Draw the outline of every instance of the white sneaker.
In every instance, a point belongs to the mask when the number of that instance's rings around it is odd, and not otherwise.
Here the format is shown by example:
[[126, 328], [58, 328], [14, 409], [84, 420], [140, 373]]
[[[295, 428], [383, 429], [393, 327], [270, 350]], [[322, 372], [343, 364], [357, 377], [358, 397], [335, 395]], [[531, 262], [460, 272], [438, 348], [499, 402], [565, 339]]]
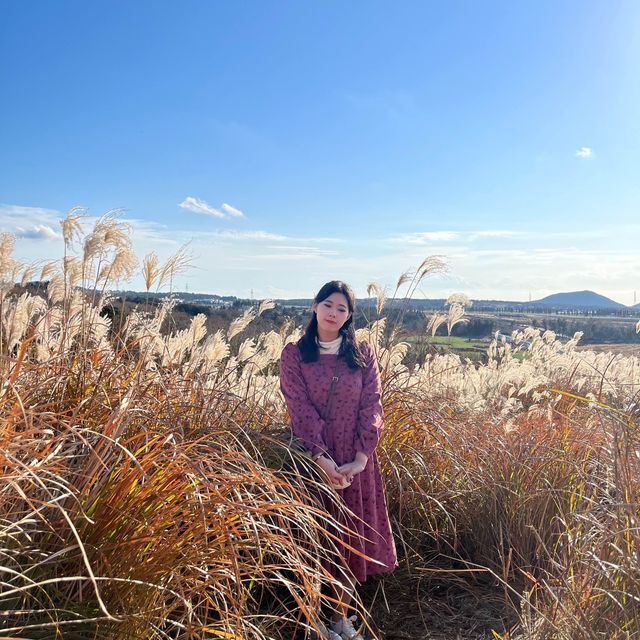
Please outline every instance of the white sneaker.
[[312, 630], [311, 635], [312, 640], [342, 640], [342, 637], [338, 634], [334, 632], [331, 628], [327, 628], [323, 622], [317, 619], [316, 623], [318, 631]]
[[343, 618], [334, 623], [330, 621], [329, 625], [331, 630], [338, 635], [341, 640], [364, 640], [364, 637], [356, 631], [353, 624], [357, 619], [357, 615], [353, 615], [348, 618]]

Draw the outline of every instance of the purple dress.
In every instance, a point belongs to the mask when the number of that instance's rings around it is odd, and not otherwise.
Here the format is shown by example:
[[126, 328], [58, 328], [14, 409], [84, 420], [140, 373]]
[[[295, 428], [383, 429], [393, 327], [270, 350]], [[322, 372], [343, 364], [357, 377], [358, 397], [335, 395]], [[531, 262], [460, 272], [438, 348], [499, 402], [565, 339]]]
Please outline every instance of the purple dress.
[[[325, 451], [339, 466], [354, 460], [357, 451], [363, 451], [369, 458], [365, 470], [355, 475], [351, 486], [338, 491], [349, 508], [360, 520], [351, 519], [349, 526], [356, 529], [361, 537], [343, 536], [343, 540], [377, 562], [367, 561], [341, 545], [341, 552], [356, 581], [363, 582], [369, 575], [391, 571], [397, 566], [396, 552], [386, 506], [383, 484], [375, 451], [383, 424], [380, 377], [375, 354], [368, 342], [361, 342], [360, 347], [367, 363], [365, 369], [351, 369], [341, 357], [331, 354], [320, 354], [317, 362], [303, 363], [297, 343], [288, 343], [281, 354], [280, 367], [280, 386], [286, 402], [294, 434], [301, 439], [312, 455]], [[325, 407], [337, 358], [339, 379], [335, 386], [329, 414], [326, 421], [319, 416]], [[333, 575], [340, 575], [337, 567], [327, 566]]]

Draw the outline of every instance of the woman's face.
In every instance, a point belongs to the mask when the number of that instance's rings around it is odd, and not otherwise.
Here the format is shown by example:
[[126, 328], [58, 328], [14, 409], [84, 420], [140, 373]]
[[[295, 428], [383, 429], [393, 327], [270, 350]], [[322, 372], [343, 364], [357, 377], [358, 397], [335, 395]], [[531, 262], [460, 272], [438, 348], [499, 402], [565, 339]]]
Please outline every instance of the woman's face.
[[318, 303], [313, 303], [312, 308], [316, 313], [317, 320], [320, 339], [327, 337], [331, 339], [337, 338], [338, 333], [340, 329], [351, 316], [349, 309], [348, 301], [345, 295], [338, 292], [333, 292], [330, 296]]

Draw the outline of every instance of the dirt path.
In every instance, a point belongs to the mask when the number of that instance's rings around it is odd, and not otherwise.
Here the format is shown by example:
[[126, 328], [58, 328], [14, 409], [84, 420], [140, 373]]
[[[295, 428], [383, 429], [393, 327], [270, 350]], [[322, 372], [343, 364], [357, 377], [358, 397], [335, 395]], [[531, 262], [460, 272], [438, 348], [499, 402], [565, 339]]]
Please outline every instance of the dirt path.
[[492, 638], [492, 629], [502, 634], [516, 623], [514, 612], [505, 602], [503, 591], [492, 584], [478, 580], [472, 584], [455, 577], [443, 578], [404, 576], [398, 572], [391, 578], [365, 585], [362, 589], [362, 597], [372, 616], [381, 640], [476, 640]]

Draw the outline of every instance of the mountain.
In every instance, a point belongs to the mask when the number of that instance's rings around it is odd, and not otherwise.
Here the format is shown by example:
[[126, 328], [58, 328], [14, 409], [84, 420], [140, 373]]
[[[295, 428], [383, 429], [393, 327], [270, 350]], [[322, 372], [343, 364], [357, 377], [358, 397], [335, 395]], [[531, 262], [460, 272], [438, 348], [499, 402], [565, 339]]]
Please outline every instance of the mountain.
[[607, 309], [625, 309], [629, 308], [624, 305], [592, 291], [585, 290], [576, 292], [557, 293], [527, 304], [526, 307], [542, 307], [554, 309], [575, 309], [584, 310]]
[[[525, 312], [529, 310], [533, 312], [560, 311], [585, 311], [614, 312], [622, 310], [640, 313], [640, 303], [633, 306], [626, 306], [592, 291], [586, 291], [558, 293], [532, 302], [474, 299], [470, 311], [492, 311]], [[132, 302], [143, 302], [150, 298], [160, 299], [171, 296], [185, 303], [209, 305], [213, 307], [254, 304], [260, 301], [219, 295], [188, 292], [158, 293], [143, 293], [131, 291], [114, 292]], [[446, 302], [445, 298], [431, 299], [413, 298], [409, 305], [412, 309], [435, 310], [442, 310]], [[311, 298], [294, 298], [288, 299], [278, 298], [273, 301], [282, 306], [309, 308], [312, 302]], [[363, 309], [376, 306], [376, 298], [358, 298], [358, 308]], [[403, 308], [406, 304], [405, 300], [387, 300], [385, 309]]]

